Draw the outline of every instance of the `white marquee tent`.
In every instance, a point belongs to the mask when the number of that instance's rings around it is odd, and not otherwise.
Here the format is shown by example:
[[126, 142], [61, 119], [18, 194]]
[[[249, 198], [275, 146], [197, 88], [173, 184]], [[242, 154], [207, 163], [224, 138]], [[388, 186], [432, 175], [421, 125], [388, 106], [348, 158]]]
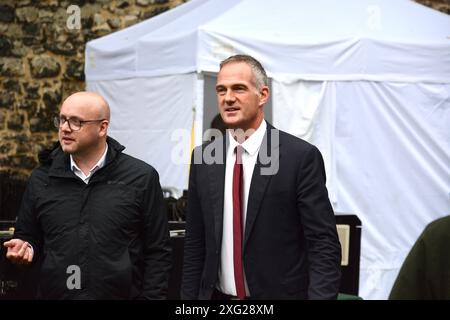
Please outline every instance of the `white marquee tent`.
[[191, 133], [195, 132], [195, 145], [201, 143], [203, 109], [211, 106], [203, 102], [204, 72], [217, 72], [220, 60], [234, 53], [251, 54], [262, 62], [272, 80], [273, 125], [312, 142], [320, 148], [325, 158], [329, 190], [335, 211], [356, 214], [362, 221], [360, 295], [366, 299], [386, 299], [407, 252], [427, 223], [450, 212], [450, 17], [407, 0], [348, 0], [342, 1], [320, 0], [311, 1], [303, 0], [191, 0], [185, 4], [144, 22], [88, 43], [86, 51], [86, 80], [88, 89], [103, 94], [112, 106], [112, 117], [110, 134], [126, 146], [129, 153], [153, 165], [160, 173], [162, 185], [186, 190]]

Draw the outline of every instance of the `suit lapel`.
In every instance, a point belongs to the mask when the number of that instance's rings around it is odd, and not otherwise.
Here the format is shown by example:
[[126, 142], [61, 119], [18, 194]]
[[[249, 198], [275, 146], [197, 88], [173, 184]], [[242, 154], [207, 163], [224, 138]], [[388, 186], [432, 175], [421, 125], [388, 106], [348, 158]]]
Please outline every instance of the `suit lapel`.
[[[279, 159], [281, 156], [280, 152], [279, 133], [274, 127], [268, 124], [266, 134], [263, 139], [260, 149], [258, 153], [258, 157], [254, 169], [249, 192], [246, 217], [245, 234], [244, 243], [243, 245], [245, 250], [245, 248], [258, 214], [265, 193], [272, 176], [277, 173], [268, 167], [277, 169], [279, 164]], [[271, 162], [267, 163], [267, 156], [270, 155]], [[276, 130], [276, 137], [272, 135], [272, 131], [275, 131]], [[272, 142], [273, 144], [273, 150], [272, 147]]]
[[224, 197], [225, 168], [226, 166], [225, 162], [226, 158], [226, 143], [224, 139], [218, 139], [212, 144], [215, 144], [216, 151], [222, 149], [223, 153], [216, 158], [219, 162], [219, 163], [208, 164], [206, 165], [208, 173], [209, 185], [212, 207], [213, 206], [214, 223], [215, 231], [215, 236], [217, 247], [219, 247], [221, 243], [223, 227], [223, 219]]

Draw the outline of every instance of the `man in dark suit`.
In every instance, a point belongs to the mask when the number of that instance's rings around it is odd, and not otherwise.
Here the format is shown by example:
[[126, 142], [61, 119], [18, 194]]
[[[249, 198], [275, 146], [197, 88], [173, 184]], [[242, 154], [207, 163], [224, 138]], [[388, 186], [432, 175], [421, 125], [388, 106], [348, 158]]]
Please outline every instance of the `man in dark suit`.
[[316, 147], [298, 138], [276, 129], [265, 121], [263, 108], [269, 97], [268, 79], [260, 62], [249, 56], [235, 55], [221, 62], [216, 88], [220, 114], [228, 129], [225, 135], [194, 150], [190, 172], [186, 234], [181, 295], [185, 299], [336, 299], [339, 290], [341, 253], [334, 216], [325, 185], [325, 174], [322, 156]]

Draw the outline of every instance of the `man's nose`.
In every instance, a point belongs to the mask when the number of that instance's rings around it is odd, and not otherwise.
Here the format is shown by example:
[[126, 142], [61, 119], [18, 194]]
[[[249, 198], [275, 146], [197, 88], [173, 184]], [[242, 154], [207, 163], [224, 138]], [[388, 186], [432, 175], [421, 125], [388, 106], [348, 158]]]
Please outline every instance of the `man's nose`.
[[229, 103], [233, 103], [235, 100], [235, 96], [232, 91], [233, 90], [227, 90], [225, 96], [225, 102], [229, 104]]
[[69, 121], [65, 120], [61, 126], [60, 124], [60, 130], [65, 132], [68, 131], [68, 132], [72, 131], [69, 124]]

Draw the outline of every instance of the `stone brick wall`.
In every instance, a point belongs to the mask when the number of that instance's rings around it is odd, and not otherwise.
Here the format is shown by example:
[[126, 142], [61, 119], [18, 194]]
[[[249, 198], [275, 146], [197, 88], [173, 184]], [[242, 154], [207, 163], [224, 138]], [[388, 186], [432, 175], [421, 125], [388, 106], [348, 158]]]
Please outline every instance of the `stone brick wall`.
[[[187, 0], [23, 0], [0, 0], [0, 172], [6, 172], [26, 177], [37, 164], [37, 155], [41, 148], [50, 146], [57, 138], [57, 131], [52, 125], [52, 117], [57, 114], [62, 100], [73, 92], [84, 90], [84, 57], [85, 43], [90, 40], [124, 28], [170, 9]], [[73, 19], [75, 11], [67, 10], [71, 5], [76, 5], [80, 10], [80, 28], [71, 30], [67, 26], [68, 19]]]
[[416, 0], [416, 2], [420, 3], [426, 6], [431, 7], [444, 13], [449, 14], [450, 14], [450, 0]]
[[[90, 40], [121, 29], [156, 15], [180, 4], [188, 0], [0, 0], [0, 171], [11, 173], [26, 177], [37, 164], [37, 154], [42, 147], [50, 146], [57, 138], [57, 131], [52, 125], [52, 117], [58, 113], [58, 109], [63, 99], [72, 93], [84, 89], [84, 57], [85, 43]], [[70, 5], [77, 5], [81, 10], [81, 29], [71, 30], [66, 26], [71, 13], [66, 10]], [[450, 13], [450, 0], [417, 0], [422, 4], [433, 7], [443, 12]]]

